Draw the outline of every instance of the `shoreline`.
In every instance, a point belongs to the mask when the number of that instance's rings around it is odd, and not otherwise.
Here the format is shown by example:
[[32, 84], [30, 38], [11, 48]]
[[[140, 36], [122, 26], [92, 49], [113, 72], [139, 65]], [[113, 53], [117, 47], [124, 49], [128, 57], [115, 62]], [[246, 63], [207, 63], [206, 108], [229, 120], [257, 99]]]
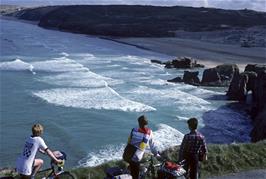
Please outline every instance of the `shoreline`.
[[206, 42], [198, 40], [188, 39], [183, 39], [174, 37], [170, 38], [111, 38], [106, 38], [115, 42], [133, 46], [139, 48], [159, 53], [165, 54], [170, 56], [181, 57], [185, 56], [194, 58], [200, 63], [205, 65], [208, 68], [212, 68], [222, 64], [237, 64], [240, 70], [240, 71], [244, 71], [246, 64], [266, 64], [266, 48], [261, 47], [247, 48], [240, 47], [240, 46]]
[[[244, 71], [246, 64], [266, 64], [266, 48], [260, 47], [245, 48], [236, 45], [232, 45], [210, 42], [203, 41], [199, 40], [173, 37], [133, 37], [123, 38], [108, 36], [93, 36], [100, 39], [112, 41], [118, 43], [135, 47], [140, 49], [175, 57], [191, 57], [197, 60], [198, 63], [205, 65], [206, 68], [212, 68], [222, 64], [235, 64], [239, 67], [240, 71]], [[32, 21], [19, 19], [15, 17], [7, 16], [0, 15], [1, 19], [21, 22], [30, 24], [34, 25], [38, 25], [39, 21]], [[69, 31], [61, 31], [66, 32], [77, 34], [77, 33]], [[49, 29], [59, 31], [61, 30], [55, 29]], [[87, 34], [80, 34], [83, 35], [89, 35]]]

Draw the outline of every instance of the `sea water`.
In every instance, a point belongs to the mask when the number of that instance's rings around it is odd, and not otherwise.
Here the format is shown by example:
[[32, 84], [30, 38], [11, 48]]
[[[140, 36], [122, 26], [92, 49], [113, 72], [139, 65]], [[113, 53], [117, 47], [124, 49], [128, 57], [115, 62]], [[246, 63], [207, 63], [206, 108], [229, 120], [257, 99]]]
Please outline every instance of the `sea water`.
[[[41, 123], [44, 127], [43, 138], [51, 150], [62, 150], [68, 154], [68, 167], [85, 166], [94, 166], [110, 160], [121, 159], [123, 149], [127, 141], [128, 136], [132, 128], [137, 126], [137, 118], [144, 113], [148, 117], [149, 125], [154, 130], [154, 140], [159, 150], [163, 150], [169, 147], [180, 144], [184, 133], [188, 132], [186, 121], [191, 117], [197, 117], [200, 121], [199, 128], [206, 137], [207, 143], [222, 143], [245, 142], [250, 140], [248, 136], [251, 129], [250, 121], [246, 114], [229, 108], [227, 105], [224, 89], [220, 88], [209, 88], [197, 87], [180, 83], [167, 83], [168, 79], [183, 75], [183, 70], [165, 69], [162, 65], [150, 63], [150, 59], [168, 60], [172, 57], [144, 50], [91, 36], [82, 35], [43, 29], [38, 26], [14, 21], [1, 20], [1, 55], [0, 60], [1, 92], [0, 161], [0, 167], [14, 166], [16, 159], [23, 148], [25, 139], [31, 135], [31, 126], [35, 123]], [[197, 69], [201, 75], [203, 69]]]

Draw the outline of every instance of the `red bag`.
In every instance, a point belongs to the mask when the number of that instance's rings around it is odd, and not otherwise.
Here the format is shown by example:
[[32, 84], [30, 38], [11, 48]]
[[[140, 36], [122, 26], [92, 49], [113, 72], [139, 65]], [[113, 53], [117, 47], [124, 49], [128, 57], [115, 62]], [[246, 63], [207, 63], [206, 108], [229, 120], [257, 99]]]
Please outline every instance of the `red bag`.
[[177, 164], [172, 162], [167, 161], [166, 163], [165, 161], [165, 168], [169, 169], [170, 170], [178, 170], [180, 167], [181, 166]]

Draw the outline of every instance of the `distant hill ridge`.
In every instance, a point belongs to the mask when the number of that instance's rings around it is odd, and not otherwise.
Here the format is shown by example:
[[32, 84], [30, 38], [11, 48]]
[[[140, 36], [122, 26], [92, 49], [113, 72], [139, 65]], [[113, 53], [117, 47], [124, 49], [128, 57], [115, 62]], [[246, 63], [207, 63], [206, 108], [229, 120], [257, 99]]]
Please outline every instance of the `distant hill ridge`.
[[20, 10], [12, 14], [14, 16], [20, 19], [36, 21], [39, 21], [39, 26], [46, 28], [54, 28], [60, 30], [85, 34], [109, 36], [128, 37], [168, 37], [175, 36], [175, 31], [180, 30], [196, 32], [194, 31], [209, 31], [236, 28], [245, 28], [255, 26], [266, 25], [266, 12], [258, 12], [251, 10], [228, 10], [209, 8], [198, 8], [177, 6], [171, 7], [148, 6], [132, 5], [74, 5], [72, 6], [51, 6]]

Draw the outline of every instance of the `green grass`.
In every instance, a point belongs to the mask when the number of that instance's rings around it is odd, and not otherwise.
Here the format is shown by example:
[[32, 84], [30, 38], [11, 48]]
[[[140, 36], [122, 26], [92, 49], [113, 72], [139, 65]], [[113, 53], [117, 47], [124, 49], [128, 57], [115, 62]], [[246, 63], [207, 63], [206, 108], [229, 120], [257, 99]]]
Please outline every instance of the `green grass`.
[[[261, 142], [255, 143], [236, 144], [224, 145], [208, 145], [208, 160], [202, 163], [201, 168], [201, 173], [203, 178], [211, 176], [215, 176], [242, 171], [256, 169], [266, 169], [266, 140]], [[127, 164], [122, 161], [111, 161], [96, 167], [76, 168], [70, 171], [75, 174], [78, 179], [103, 179], [105, 175], [104, 172], [106, 169], [115, 166], [125, 168]], [[179, 147], [173, 147], [163, 152], [162, 156], [168, 159], [168, 160], [175, 161], [177, 160], [178, 152]], [[0, 172], [0, 176], [2, 175]]]
[[[201, 168], [202, 177], [205, 178], [209, 176], [215, 176], [247, 170], [258, 169], [262, 169], [266, 168], [266, 141], [261, 142], [245, 144], [215, 145], [208, 145], [208, 149], [209, 151], [208, 156], [208, 160], [202, 163]], [[104, 170], [109, 167], [114, 166], [125, 166], [126, 164], [121, 161], [114, 161], [97, 167], [79, 168], [72, 170], [79, 178], [88, 178], [88, 174], [90, 174], [91, 178], [104, 178]], [[163, 156], [173, 161], [177, 161], [178, 151], [178, 147], [174, 147], [163, 152]]]

